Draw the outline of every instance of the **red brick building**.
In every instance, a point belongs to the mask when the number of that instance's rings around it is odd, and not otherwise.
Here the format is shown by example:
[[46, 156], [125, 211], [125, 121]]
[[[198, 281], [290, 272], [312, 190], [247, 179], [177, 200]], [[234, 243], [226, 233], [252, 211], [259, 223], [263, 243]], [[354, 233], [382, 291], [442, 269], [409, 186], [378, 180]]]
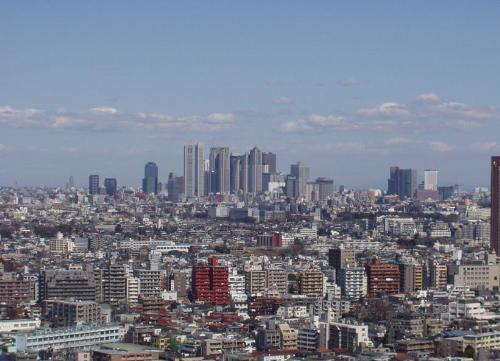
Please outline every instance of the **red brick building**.
[[228, 267], [218, 265], [218, 260], [216, 256], [210, 257], [207, 265], [203, 264], [199, 264], [193, 267], [192, 272], [192, 293], [195, 300], [214, 305], [230, 305], [229, 288], [229, 283], [228, 279], [229, 274]]
[[399, 266], [395, 264], [391, 264], [381, 263], [377, 258], [373, 258], [366, 266], [366, 270], [368, 282], [368, 292], [369, 296], [375, 296], [378, 294], [395, 294], [399, 292], [400, 286], [400, 275]]

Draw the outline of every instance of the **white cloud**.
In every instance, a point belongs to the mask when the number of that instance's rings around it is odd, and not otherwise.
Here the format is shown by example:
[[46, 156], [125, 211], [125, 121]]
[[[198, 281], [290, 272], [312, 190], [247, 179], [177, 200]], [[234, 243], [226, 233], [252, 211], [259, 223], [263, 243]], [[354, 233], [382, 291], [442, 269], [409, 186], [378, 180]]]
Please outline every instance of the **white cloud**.
[[397, 136], [398, 137], [393, 137], [388, 139], [385, 143], [385, 145], [393, 146], [406, 145], [413, 143], [414, 143], [414, 141], [405, 137]]
[[286, 96], [282, 96], [278, 98], [273, 100], [273, 103], [276, 104], [284, 105], [289, 104], [293, 104], [293, 100], [290, 98]]
[[478, 143], [474, 143], [469, 146], [469, 149], [476, 152], [485, 152], [489, 153], [490, 152], [498, 151], [500, 148], [499, 144], [496, 142], [480, 142]]
[[345, 122], [345, 118], [341, 116], [328, 115], [324, 116], [325, 115], [312, 114], [309, 119], [310, 123], [322, 126], [332, 126], [343, 125]]
[[287, 133], [296, 132], [301, 132], [311, 130], [312, 128], [308, 123], [307, 121], [303, 120], [298, 120], [296, 121], [289, 121], [281, 124], [280, 130], [283, 132]]
[[429, 145], [433, 151], [443, 153], [450, 152], [456, 148], [454, 146], [442, 141], [431, 141], [430, 140]]
[[399, 117], [411, 115], [409, 111], [405, 105], [394, 102], [386, 102], [375, 108], [371, 108], [361, 109], [357, 111], [357, 114], [362, 116], [379, 117], [377, 116]]
[[101, 130], [112, 131], [128, 130], [133, 131], [191, 131], [210, 132], [223, 130], [232, 127], [236, 121], [233, 113], [212, 113], [205, 116], [192, 115], [186, 116], [173, 116], [156, 113], [137, 113], [133, 114], [123, 113], [113, 107], [99, 107], [77, 112], [73, 112], [62, 109], [54, 110], [22, 109], [18, 109], [8, 106], [1, 106], [0, 111], [0, 125], [18, 128], [70, 129], [97, 131]]

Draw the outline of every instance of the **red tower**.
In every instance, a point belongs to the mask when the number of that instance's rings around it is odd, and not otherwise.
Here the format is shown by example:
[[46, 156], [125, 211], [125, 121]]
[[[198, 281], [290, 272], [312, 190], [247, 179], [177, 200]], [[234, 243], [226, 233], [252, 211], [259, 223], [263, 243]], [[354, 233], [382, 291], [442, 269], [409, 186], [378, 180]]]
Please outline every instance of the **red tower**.
[[229, 290], [229, 281], [228, 283], [229, 274], [228, 267], [218, 265], [218, 261], [217, 257], [213, 256], [208, 258], [208, 264], [199, 264], [193, 267], [192, 272], [192, 291], [194, 299], [196, 300], [215, 305], [230, 305]]

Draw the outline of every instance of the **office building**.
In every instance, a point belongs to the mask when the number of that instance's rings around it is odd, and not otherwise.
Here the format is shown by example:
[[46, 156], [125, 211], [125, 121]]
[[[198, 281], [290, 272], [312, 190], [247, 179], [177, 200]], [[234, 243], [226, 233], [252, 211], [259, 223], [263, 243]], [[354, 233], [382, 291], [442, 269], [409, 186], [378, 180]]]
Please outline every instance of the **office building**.
[[297, 183], [296, 188], [296, 198], [300, 198], [305, 196], [306, 192], [306, 185], [309, 179], [310, 171], [309, 167], [305, 166], [302, 162], [300, 162], [291, 165], [290, 171], [290, 175], [295, 178]]
[[498, 256], [500, 256], [500, 156], [492, 156], [491, 159], [491, 216], [490, 243], [490, 247], [493, 252]]
[[100, 184], [99, 179], [99, 175], [90, 175], [89, 178], [89, 183], [88, 192], [90, 195], [94, 195], [99, 194], [99, 190]]
[[144, 176], [142, 184], [142, 188], [143, 192], [153, 194], [158, 194], [158, 169], [157, 165], [153, 162], [149, 162], [145, 165], [144, 172]]
[[319, 178], [317, 178], [315, 183], [318, 185], [319, 197], [319, 201], [325, 201], [334, 194], [334, 183], [333, 179], [329, 179], [322, 177]]
[[117, 191], [117, 179], [115, 178], [106, 178], [104, 181], [104, 185], [106, 194], [111, 197], [116, 195]]
[[380, 294], [395, 294], [399, 292], [400, 288], [400, 278], [399, 265], [383, 263], [378, 259], [374, 258], [366, 265], [366, 269], [368, 284], [368, 294], [373, 297], [374, 297]]
[[437, 191], [438, 189], [438, 170], [434, 170], [426, 169], [428, 170], [424, 170], [424, 190]]
[[81, 324], [94, 324], [101, 323], [101, 310], [99, 306], [96, 302], [92, 301], [57, 300], [46, 300], [42, 302], [42, 314], [44, 319], [50, 322], [53, 327], [64, 327], [75, 326]]
[[167, 196], [169, 201], [174, 202], [179, 202], [181, 193], [181, 191], [179, 188], [179, 183], [177, 180], [178, 176], [177, 178], [175, 174], [176, 173], [170, 172], [168, 176], [167, 187], [168, 196]]
[[277, 169], [276, 154], [271, 152], [263, 152], [262, 155], [263, 173], [276, 173]]
[[415, 169], [401, 169], [398, 167], [390, 167], [390, 177], [388, 180], [388, 189], [387, 194], [392, 195], [397, 195], [401, 198], [411, 198], [414, 196], [417, 189], [417, 173]]
[[291, 199], [295, 199], [299, 197], [298, 181], [296, 177], [294, 176], [288, 175], [285, 180], [285, 193], [287, 197]]
[[251, 149], [248, 158], [248, 192], [255, 194], [262, 192], [262, 177], [263, 173], [262, 156], [262, 152], [257, 147], [253, 147], [255, 148]]
[[192, 291], [193, 297], [196, 301], [200, 301], [214, 305], [227, 305], [230, 303], [229, 290], [229, 274], [228, 267], [218, 265], [218, 259], [214, 256], [210, 256], [208, 264], [199, 264], [193, 267], [192, 272]]
[[96, 283], [92, 273], [79, 270], [42, 270], [40, 277], [40, 285], [39, 289], [41, 302], [44, 300], [55, 299], [74, 298], [76, 300], [96, 301]]
[[32, 333], [19, 333], [15, 335], [15, 343], [17, 352], [27, 351], [36, 352], [49, 349], [58, 350], [78, 348], [86, 348], [105, 343], [116, 342], [120, 340], [124, 331], [120, 325], [110, 324], [99, 324], [97, 325], [86, 325], [64, 328], [57, 328], [53, 329], [43, 328], [36, 330]]
[[231, 155], [230, 160], [230, 189], [231, 193], [236, 194], [241, 193], [246, 194], [248, 191], [248, 182], [249, 170], [248, 165], [249, 157], [247, 153], [242, 155]]
[[214, 147], [210, 149], [209, 167], [210, 165], [210, 192], [215, 193], [228, 194], [230, 191], [230, 159], [229, 148], [225, 147]]
[[184, 148], [184, 192], [187, 198], [197, 197], [201, 197], [205, 195], [205, 168], [204, 149], [204, 145], [200, 143], [185, 145]]

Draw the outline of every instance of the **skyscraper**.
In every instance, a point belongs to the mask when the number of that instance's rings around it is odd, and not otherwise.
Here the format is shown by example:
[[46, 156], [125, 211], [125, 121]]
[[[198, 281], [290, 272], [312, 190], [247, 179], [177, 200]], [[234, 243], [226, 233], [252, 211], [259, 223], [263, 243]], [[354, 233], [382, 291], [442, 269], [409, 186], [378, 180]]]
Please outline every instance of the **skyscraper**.
[[334, 192], [334, 180], [321, 177], [316, 179], [316, 182], [319, 186], [319, 199], [320, 201], [324, 201], [328, 199], [328, 197], [332, 196]]
[[276, 173], [277, 168], [276, 163], [276, 154], [271, 152], [263, 152], [262, 155], [262, 161], [264, 168], [263, 172], [268, 173]]
[[254, 147], [249, 154], [248, 168], [249, 172], [248, 177], [248, 192], [256, 194], [262, 192], [262, 152], [256, 147]]
[[204, 145], [200, 143], [190, 144], [184, 146], [184, 190], [186, 197], [199, 197], [205, 195], [205, 180], [204, 157]]
[[428, 190], [437, 191], [438, 185], [438, 170], [434, 170], [426, 169], [428, 170], [424, 170], [424, 190]]
[[230, 187], [231, 193], [236, 194], [240, 192], [244, 193], [248, 193], [248, 154], [244, 153], [246, 154], [240, 155], [231, 155], [230, 162], [231, 163], [230, 170]]
[[158, 169], [157, 165], [153, 162], [148, 162], [145, 166], [144, 172], [144, 176], [143, 180], [142, 185], [143, 192], [157, 194], [158, 192]]
[[299, 197], [305, 196], [306, 190], [306, 185], [308, 181], [310, 172], [309, 167], [307, 167], [301, 162], [297, 162], [296, 164], [292, 164], [291, 166], [290, 175], [294, 177], [296, 177], [295, 178], [297, 182], [297, 193], [298, 191], [296, 198], [301, 198]]
[[178, 184], [176, 175], [172, 172], [170, 172], [168, 178], [167, 186], [168, 196], [168, 200], [172, 202], [178, 202], [180, 199], [180, 193], [179, 184]]
[[99, 175], [90, 175], [89, 178], [89, 185], [88, 192], [90, 195], [94, 195], [99, 194]]
[[117, 179], [115, 178], [106, 178], [104, 181], [105, 190], [107, 195], [109, 196], [113, 196], [116, 194], [117, 190]]
[[417, 171], [414, 169], [401, 169], [398, 167], [390, 167], [390, 176], [388, 180], [388, 189], [387, 194], [397, 195], [401, 198], [409, 198], [413, 197], [416, 191], [417, 187]]
[[211, 174], [210, 183], [210, 191], [214, 193], [221, 193], [226, 194], [230, 192], [230, 159], [229, 148], [225, 147], [212, 147], [210, 150], [210, 176]]
[[495, 252], [497, 256], [500, 256], [500, 156], [492, 156], [491, 159], [491, 204], [490, 237], [490, 247], [493, 252]]

